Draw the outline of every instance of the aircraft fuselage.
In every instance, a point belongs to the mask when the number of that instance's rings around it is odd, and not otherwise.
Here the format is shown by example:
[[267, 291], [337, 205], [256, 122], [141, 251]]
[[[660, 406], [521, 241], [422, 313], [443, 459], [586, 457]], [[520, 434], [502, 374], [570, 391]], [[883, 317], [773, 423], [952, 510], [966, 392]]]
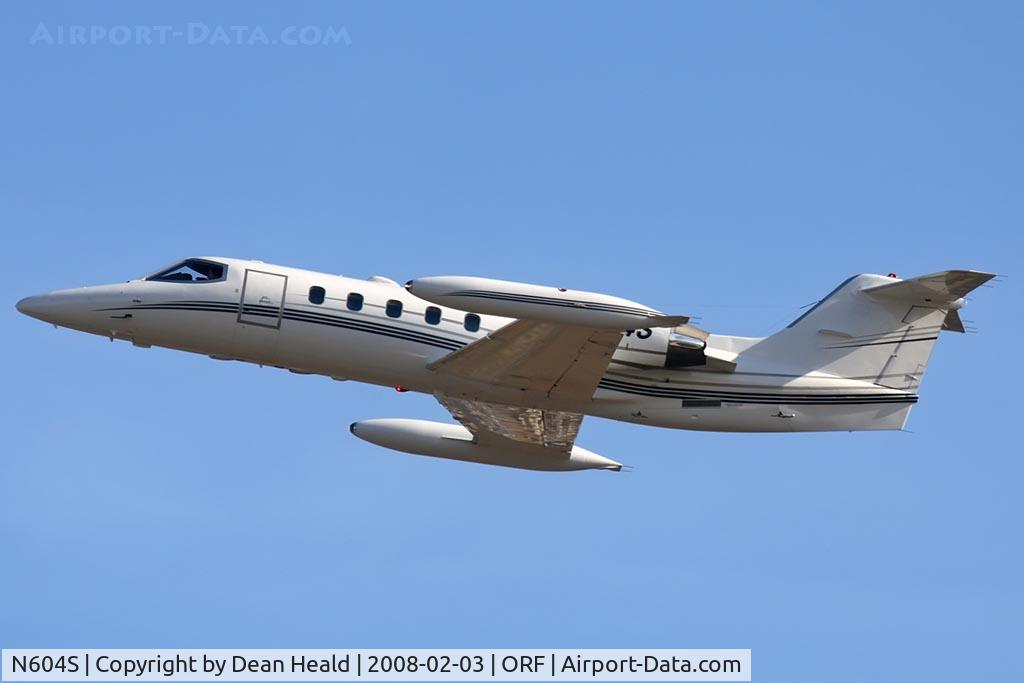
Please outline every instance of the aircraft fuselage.
[[[884, 388], [868, 381], [778, 367], [751, 354], [730, 372], [716, 371], [713, 364], [680, 368], [667, 367], [668, 329], [627, 330], [591, 400], [568, 405], [535, 393], [444, 384], [427, 365], [513, 322], [512, 318], [483, 315], [429, 303], [384, 277], [364, 280], [238, 259], [214, 258], [194, 260], [213, 264], [209, 273], [222, 276], [177, 281], [178, 273], [115, 284], [58, 291], [22, 300], [17, 306], [23, 313], [64, 327], [131, 342], [140, 347], [157, 346], [335, 378], [432, 393], [440, 391], [492, 402], [572, 411], [612, 419], [673, 428], [728, 431], [798, 431], [848, 429], [869, 419], [876, 429], [899, 428], [917, 396], [911, 392]], [[759, 340], [719, 336], [717, 344], [739, 356]]]

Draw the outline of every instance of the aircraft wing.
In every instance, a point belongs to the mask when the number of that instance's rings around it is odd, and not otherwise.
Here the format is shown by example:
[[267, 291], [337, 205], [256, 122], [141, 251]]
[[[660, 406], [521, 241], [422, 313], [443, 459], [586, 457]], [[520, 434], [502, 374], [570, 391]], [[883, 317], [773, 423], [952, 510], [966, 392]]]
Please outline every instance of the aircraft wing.
[[[623, 334], [619, 331], [586, 328], [521, 319], [427, 366], [441, 375], [501, 389], [529, 390], [567, 401], [586, 401], [591, 398]], [[482, 443], [493, 441], [495, 437], [550, 450], [554, 455], [571, 452], [584, 415], [579, 413], [506, 405], [462, 398], [438, 392], [436, 398]]]
[[499, 441], [496, 437], [549, 450], [553, 454], [563, 455], [569, 453], [572, 449], [583, 418], [583, 414], [504, 405], [462, 399], [438, 393], [436, 397], [447, 410], [472, 433], [477, 441], [486, 445]]
[[547, 397], [581, 401], [590, 400], [624, 332], [614, 330], [596, 329], [529, 320], [521, 320], [510, 324], [483, 338], [432, 363], [428, 368], [440, 374], [506, 389], [532, 390], [544, 393]]

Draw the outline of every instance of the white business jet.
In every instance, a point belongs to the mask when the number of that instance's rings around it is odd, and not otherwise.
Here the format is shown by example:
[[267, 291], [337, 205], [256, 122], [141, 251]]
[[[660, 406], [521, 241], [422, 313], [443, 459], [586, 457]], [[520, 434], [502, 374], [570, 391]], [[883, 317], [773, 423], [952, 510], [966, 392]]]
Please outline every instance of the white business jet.
[[965, 331], [958, 313], [967, 294], [993, 277], [991, 273], [955, 270], [909, 279], [867, 274], [851, 277], [780, 332], [759, 339], [709, 333], [690, 324], [686, 316], [667, 315], [641, 304], [609, 295], [474, 277], [448, 276], [413, 279], [404, 286], [381, 276], [361, 280], [233, 258], [190, 258], [128, 283], [63, 290], [24, 299], [16, 304], [20, 312], [50, 323], [148, 347], [152, 345], [309, 373], [433, 394], [461, 425], [406, 419], [371, 419], [352, 423], [351, 432], [361, 439], [402, 452], [535, 470], [622, 469], [620, 463], [574, 445], [584, 415], [670, 428], [740, 432], [780, 432], [902, 429], [914, 402], [933, 346], [941, 330]]

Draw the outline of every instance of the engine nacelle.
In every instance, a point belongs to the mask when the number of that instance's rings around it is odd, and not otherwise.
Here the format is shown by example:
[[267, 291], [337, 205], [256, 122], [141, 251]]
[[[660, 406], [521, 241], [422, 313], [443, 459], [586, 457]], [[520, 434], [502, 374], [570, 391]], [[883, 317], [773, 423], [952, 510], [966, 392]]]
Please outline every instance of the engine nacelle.
[[610, 295], [484, 278], [457, 276], [438, 276], [410, 280], [405, 288], [416, 296], [436, 304], [483, 314], [587, 327], [626, 330], [649, 327], [675, 326], [687, 322], [687, 316], [668, 316], [641, 304]]
[[627, 332], [623, 337], [613, 359], [636, 367], [661, 368], [672, 370], [695, 369], [716, 372], [735, 372], [737, 353], [709, 346], [712, 335], [691, 325], [682, 325], [672, 329], [656, 328], [639, 329]]
[[577, 446], [573, 447], [570, 453], [562, 454], [546, 448], [502, 439], [500, 444], [477, 444], [469, 430], [459, 425], [412, 419], [371, 419], [353, 423], [349, 430], [357, 437], [383, 447], [408, 453], [485, 464], [534, 470], [553, 471], [570, 471], [592, 469], [621, 470], [621, 464]]

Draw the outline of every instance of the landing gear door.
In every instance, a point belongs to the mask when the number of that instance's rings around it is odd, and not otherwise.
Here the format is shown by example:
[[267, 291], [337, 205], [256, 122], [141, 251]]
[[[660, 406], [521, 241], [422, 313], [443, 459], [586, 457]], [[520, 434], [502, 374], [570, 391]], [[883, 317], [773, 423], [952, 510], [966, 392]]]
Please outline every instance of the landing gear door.
[[247, 269], [245, 273], [238, 316], [238, 323], [280, 329], [288, 276], [257, 270]]

